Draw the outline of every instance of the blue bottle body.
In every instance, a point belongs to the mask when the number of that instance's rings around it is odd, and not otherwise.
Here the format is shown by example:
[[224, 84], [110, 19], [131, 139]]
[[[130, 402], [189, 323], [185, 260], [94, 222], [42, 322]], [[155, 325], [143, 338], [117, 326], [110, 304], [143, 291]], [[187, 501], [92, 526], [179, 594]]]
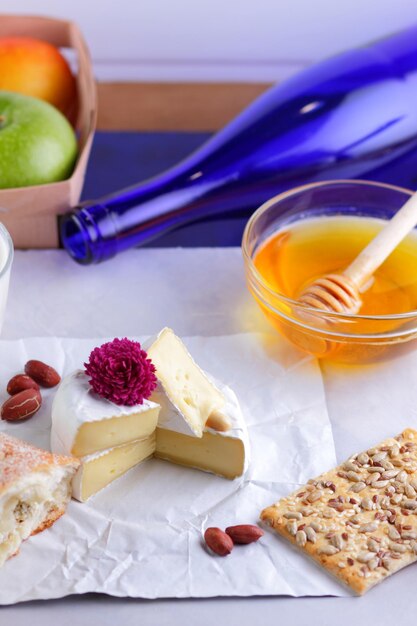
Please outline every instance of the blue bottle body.
[[265, 200], [292, 187], [320, 180], [361, 178], [374, 179], [410, 187], [417, 186], [417, 26], [366, 47], [345, 53], [316, 65], [268, 91], [187, 159], [155, 178], [92, 203], [86, 203], [62, 220], [61, 235], [64, 246], [75, 259], [81, 263], [98, 262], [130, 247], [139, 245], [185, 223], [205, 217], [237, 212], [249, 215]]

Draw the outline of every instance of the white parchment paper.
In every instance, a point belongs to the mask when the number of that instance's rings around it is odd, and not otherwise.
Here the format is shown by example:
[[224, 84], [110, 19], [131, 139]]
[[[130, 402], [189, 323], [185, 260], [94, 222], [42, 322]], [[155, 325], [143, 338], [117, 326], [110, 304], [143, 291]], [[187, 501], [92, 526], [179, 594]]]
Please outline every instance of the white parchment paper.
[[[321, 374], [316, 361], [296, 351], [275, 335], [239, 334], [225, 337], [194, 337], [184, 339], [192, 354], [202, 367], [234, 389], [239, 398], [248, 425], [252, 452], [251, 466], [246, 476], [233, 481], [153, 459], [135, 468], [84, 504], [72, 501], [65, 516], [52, 527], [25, 542], [18, 556], [8, 561], [0, 570], [0, 604], [8, 604], [26, 600], [56, 598], [75, 593], [102, 592], [113, 595], [148, 598], [268, 595], [348, 595], [343, 588], [285, 542], [268, 531], [258, 544], [237, 548], [226, 558], [215, 557], [206, 551], [202, 542], [202, 533], [207, 526], [225, 526], [237, 523], [256, 523], [261, 509], [291, 491], [311, 477], [333, 466], [336, 461], [332, 434], [327, 412]], [[103, 339], [75, 339], [29, 338], [21, 341], [0, 341], [0, 387], [4, 388], [9, 378], [20, 371], [29, 358], [42, 359], [57, 368], [64, 375], [82, 364], [93, 347], [102, 343]], [[44, 448], [49, 448], [50, 411], [54, 390], [46, 390], [41, 411], [28, 421], [14, 424], [0, 422], [0, 429]]]

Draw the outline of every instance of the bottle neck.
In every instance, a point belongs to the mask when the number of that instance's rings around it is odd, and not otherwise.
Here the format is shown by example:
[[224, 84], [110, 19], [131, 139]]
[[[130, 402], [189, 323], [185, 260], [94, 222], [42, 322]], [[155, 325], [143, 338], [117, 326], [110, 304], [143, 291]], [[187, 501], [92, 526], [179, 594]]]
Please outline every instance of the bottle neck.
[[[110, 211], [103, 205], [94, 205], [94, 211], [90, 212], [88, 208], [82, 208], [75, 212], [63, 216], [60, 221], [60, 238], [66, 250], [74, 260], [81, 264], [86, 264], [97, 263], [112, 257], [117, 253], [116, 240], [117, 242], [117, 230], [114, 226]], [[103, 226], [107, 233], [107, 239], [104, 235]]]
[[[227, 182], [227, 176], [217, 177], [210, 177], [206, 180], [190, 180], [192, 176], [183, 177], [183, 172], [172, 169], [168, 178], [166, 172], [161, 176], [103, 199], [97, 202], [85, 203], [74, 211], [62, 217], [60, 221], [60, 234], [62, 243], [72, 258], [81, 264], [99, 263], [131, 247], [142, 245], [160, 235], [189, 222], [206, 216], [207, 212], [216, 213], [209, 205], [210, 194]], [[217, 212], [221, 212], [223, 207], [218, 205]]]

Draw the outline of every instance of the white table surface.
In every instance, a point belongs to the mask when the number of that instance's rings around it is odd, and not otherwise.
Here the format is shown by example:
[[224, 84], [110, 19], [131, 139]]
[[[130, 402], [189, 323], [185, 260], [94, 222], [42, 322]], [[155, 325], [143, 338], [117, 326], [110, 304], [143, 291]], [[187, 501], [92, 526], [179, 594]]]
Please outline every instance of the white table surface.
[[[166, 325], [173, 327], [179, 335], [215, 335], [270, 330], [266, 322], [246, 290], [240, 251], [236, 249], [133, 250], [99, 266], [79, 267], [61, 251], [32, 251], [16, 253], [12, 273], [8, 305], [2, 337], [6, 339], [34, 336], [58, 336], [79, 337], [153, 334]], [[417, 599], [413, 584], [415, 573], [412, 566], [397, 574], [362, 598], [237, 598], [146, 601], [114, 598], [92, 594], [45, 602], [29, 602], [0, 609], [0, 624], [32, 626], [98, 624], [106, 626], [111, 624], [173, 626], [188, 624], [192, 626], [234, 624], [242, 626], [273, 620], [276, 624], [338, 626], [372, 622], [377, 625], [406, 623], [417, 609]], [[344, 384], [345, 370], [326, 365], [323, 372], [329, 411], [339, 459], [352, 451], [343, 420], [350, 419], [350, 426], [360, 428], [360, 420], [375, 414], [375, 398], [363, 394], [356, 398]], [[399, 416], [417, 404], [417, 372], [414, 386], [407, 397], [388, 395]], [[365, 386], [371, 371], [357, 368], [354, 374], [358, 383]], [[343, 396], [346, 415], [335, 414], [336, 395], [338, 408]], [[403, 426], [401, 418], [397, 430]]]

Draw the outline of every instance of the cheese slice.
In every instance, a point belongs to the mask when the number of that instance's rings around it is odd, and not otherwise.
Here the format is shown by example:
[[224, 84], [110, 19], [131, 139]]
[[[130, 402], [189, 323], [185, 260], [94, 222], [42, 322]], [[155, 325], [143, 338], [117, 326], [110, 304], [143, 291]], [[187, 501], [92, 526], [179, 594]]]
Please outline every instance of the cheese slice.
[[73, 497], [82, 502], [86, 501], [90, 497], [124, 474], [130, 469], [153, 455], [155, 448], [155, 432], [153, 434], [143, 439], [119, 446], [91, 455], [89, 455], [81, 459], [82, 464], [75, 476], [72, 483]]
[[154, 432], [157, 424], [160, 407], [156, 403], [145, 400], [142, 405], [128, 406], [119, 406], [95, 394], [90, 385], [86, 374], [82, 370], [77, 370], [65, 378], [61, 383], [55, 395], [52, 408], [51, 446], [53, 451], [60, 454], [70, 454], [81, 457], [135, 440], [146, 438]]
[[249, 465], [250, 451], [248, 431], [236, 396], [230, 388], [215, 381], [225, 399], [224, 413], [232, 425], [229, 431], [221, 432], [206, 428], [201, 438], [188, 435], [171, 428], [164, 428], [160, 420], [156, 433], [156, 445], [155, 456], [171, 462], [209, 472], [229, 479], [233, 479], [244, 474]]
[[147, 349], [148, 355], [155, 366], [158, 380], [158, 388], [152, 396], [152, 400], [161, 405], [160, 423], [178, 432], [192, 436], [202, 437], [207, 419], [213, 411], [222, 409], [226, 403], [223, 395], [209, 379], [200, 367], [196, 364], [183, 343], [170, 328], [164, 328]]

